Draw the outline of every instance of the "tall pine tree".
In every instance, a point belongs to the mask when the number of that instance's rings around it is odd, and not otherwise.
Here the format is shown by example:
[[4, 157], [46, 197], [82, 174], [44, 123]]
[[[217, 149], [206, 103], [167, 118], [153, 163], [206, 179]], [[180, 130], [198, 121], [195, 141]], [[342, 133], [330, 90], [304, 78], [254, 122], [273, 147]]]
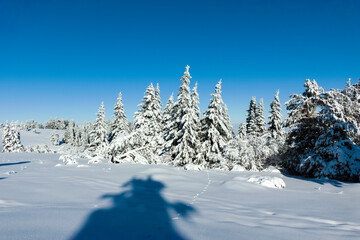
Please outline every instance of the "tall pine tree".
[[257, 130], [256, 121], [256, 101], [256, 97], [252, 97], [251, 101], [250, 102], [249, 109], [246, 111], [248, 112], [246, 122], [246, 126], [247, 132], [246, 130], [247, 135], [252, 135], [256, 134]]
[[131, 132], [130, 131], [129, 123], [127, 119], [122, 101], [122, 93], [120, 92], [118, 96], [116, 104], [114, 106], [114, 112], [113, 117], [114, 119], [111, 126], [111, 131], [109, 139], [109, 143], [110, 142], [115, 138], [116, 138], [119, 133], [119, 132], [124, 131], [127, 133]]
[[272, 137], [274, 138], [283, 137], [284, 133], [281, 111], [281, 106], [279, 98], [279, 89], [276, 93], [276, 94], [273, 101], [271, 102], [270, 107], [271, 107], [269, 119], [269, 126], [268, 130], [270, 131]]
[[105, 113], [104, 104], [103, 101], [98, 111], [96, 120], [95, 121], [93, 127], [93, 129], [90, 134], [90, 140], [89, 151], [93, 152], [95, 156], [96, 155], [100, 155], [104, 152], [106, 147], [108, 143], [108, 139], [107, 128], [105, 118]]
[[255, 120], [256, 128], [256, 135], [260, 136], [264, 134], [266, 131], [266, 125], [264, 113], [264, 108], [263, 99], [260, 99], [256, 110], [256, 116]]
[[170, 164], [177, 166], [183, 166], [189, 163], [194, 162], [198, 154], [198, 143], [199, 139], [197, 138], [198, 134], [196, 131], [196, 115], [195, 113], [189, 85], [191, 77], [189, 71], [190, 66], [186, 66], [186, 69], [182, 78], [181, 77], [182, 84], [179, 89], [178, 99], [173, 108], [173, 116], [172, 121], [165, 139], [166, 142], [165, 153], [169, 153], [171, 160]]
[[214, 165], [220, 163], [221, 158], [221, 154], [225, 146], [232, 137], [232, 127], [229, 123], [229, 118], [223, 101], [221, 95], [221, 79], [216, 86], [214, 94], [210, 95], [214, 97], [211, 100], [207, 110], [204, 112], [203, 117], [201, 121], [202, 125], [201, 134], [203, 145], [205, 152], [206, 165], [209, 167]]

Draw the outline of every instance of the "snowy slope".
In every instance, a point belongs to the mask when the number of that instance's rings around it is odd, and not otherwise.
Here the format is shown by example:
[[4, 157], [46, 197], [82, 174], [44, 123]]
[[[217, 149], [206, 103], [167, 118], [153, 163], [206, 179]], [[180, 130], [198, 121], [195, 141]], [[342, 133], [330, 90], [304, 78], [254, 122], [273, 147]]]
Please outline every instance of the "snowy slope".
[[[110, 164], [106, 163], [87, 165], [87, 159], [77, 159], [78, 165], [64, 165], [59, 154], [17, 153], [0, 153], [0, 239], [163, 239], [357, 239], [360, 234], [360, 208], [358, 202], [360, 198], [360, 185], [327, 180], [308, 180], [284, 176], [278, 172], [226, 172], [213, 170], [205, 171], [187, 171], [169, 166], [153, 165]], [[45, 143], [47, 134], [29, 134], [29, 139], [22, 135], [24, 144]]]

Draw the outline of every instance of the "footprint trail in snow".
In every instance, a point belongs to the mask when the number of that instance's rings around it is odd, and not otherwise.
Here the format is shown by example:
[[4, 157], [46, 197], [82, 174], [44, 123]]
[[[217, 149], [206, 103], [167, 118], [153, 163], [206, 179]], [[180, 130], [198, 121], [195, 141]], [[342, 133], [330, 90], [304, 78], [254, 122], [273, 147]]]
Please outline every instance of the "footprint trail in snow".
[[[196, 203], [198, 197], [202, 195], [206, 192], [208, 188], [211, 183], [210, 175], [208, 170], [206, 170], [208, 181], [204, 188], [198, 193], [194, 195], [192, 201], [191, 200], [190, 205], [192, 205]], [[177, 214], [177, 216], [172, 218], [174, 220], [178, 220], [180, 218], [180, 214]]]

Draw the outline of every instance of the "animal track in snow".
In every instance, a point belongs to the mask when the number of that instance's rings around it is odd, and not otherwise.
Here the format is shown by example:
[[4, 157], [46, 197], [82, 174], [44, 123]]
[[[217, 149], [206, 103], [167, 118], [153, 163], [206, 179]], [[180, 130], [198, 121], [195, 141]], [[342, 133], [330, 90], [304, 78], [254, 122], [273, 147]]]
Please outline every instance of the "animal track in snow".
[[[194, 195], [192, 201], [190, 203], [190, 205], [196, 204], [194, 203], [196, 202], [198, 197], [202, 195], [206, 192], [208, 188], [211, 183], [210, 175], [208, 171], [209, 170], [206, 170], [208, 181], [204, 188], [198, 193]], [[173, 220], [177, 220], [180, 219], [180, 214], [177, 214], [177, 216], [172, 218]]]

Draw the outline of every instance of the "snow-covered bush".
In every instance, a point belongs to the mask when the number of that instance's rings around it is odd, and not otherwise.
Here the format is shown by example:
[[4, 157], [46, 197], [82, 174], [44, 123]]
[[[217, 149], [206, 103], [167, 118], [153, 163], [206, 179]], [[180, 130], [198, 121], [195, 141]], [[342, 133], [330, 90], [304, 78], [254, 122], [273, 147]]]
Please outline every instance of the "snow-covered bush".
[[282, 147], [283, 143], [281, 140], [275, 140], [268, 134], [260, 136], [256, 136], [250, 135], [244, 139], [237, 137], [230, 141], [226, 146], [223, 153], [223, 157], [227, 160], [227, 164], [230, 170], [235, 166], [243, 166], [246, 170], [255, 171], [260, 171], [269, 164], [277, 162], [277, 158]]
[[78, 163], [74, 156], [70, 155], [61, 155], [59, 158], [59, 160], [63, 162], [65, 166], [66, 165], [77, 165]]
[[53, 150], [48, 147], [50, 146], [44, 145], [37, 145], [33, 146], [26, 146], [24, 149], [25, 152], [43, 153], [55, 153], [55, 151], [53, 151]]

